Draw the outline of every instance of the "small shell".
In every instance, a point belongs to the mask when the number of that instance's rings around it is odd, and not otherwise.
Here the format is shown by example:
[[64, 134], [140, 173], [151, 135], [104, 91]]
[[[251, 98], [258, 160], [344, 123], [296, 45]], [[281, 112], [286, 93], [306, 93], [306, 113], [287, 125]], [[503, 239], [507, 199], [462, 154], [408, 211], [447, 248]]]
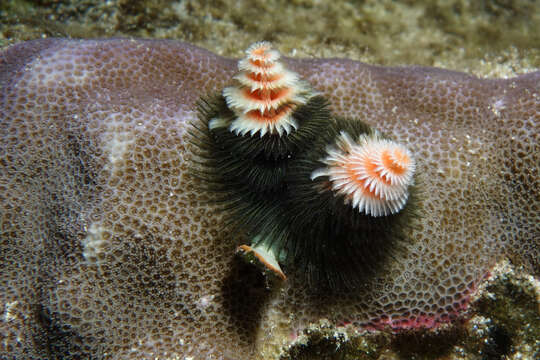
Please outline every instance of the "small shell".
[[267, 275], [271, 275], [278, 278], [282, 280], [286, 280], [286, 276], [281, 269], [275, 255], [271, 249], [267, 249], [264, 245], [256, 246], [242, 245], [238, 247], [236, 252], [242, 256], [247, 262], [255, 265], [261, 269]]

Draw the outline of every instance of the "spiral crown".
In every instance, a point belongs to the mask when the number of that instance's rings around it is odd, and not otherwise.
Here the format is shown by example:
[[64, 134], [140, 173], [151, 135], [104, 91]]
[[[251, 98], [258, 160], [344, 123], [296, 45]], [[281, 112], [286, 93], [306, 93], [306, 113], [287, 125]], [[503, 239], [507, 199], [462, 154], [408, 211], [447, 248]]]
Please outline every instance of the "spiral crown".
[[340, 194], [345, 195], [345, 199], [361, 212], [376, 217], [398, 213], [405, 205], [409, 196], [408, 188], [413, 182], [415, 163], [410, 151], [402, 145], [393, 141], [381, 138], [378, 134], [368, 135], [362, 135], [356, 143], [346, 132], [340, 132], [337, 143], [337, 148], [331, 148], [327, 150], [328, 156], [321, 161], [329, 166], [314, 171], [311, 176], [312, 180], [325, 176], [329, 178], [333, 190]]
[[259, 133], [261, 137], [268, 133], [281, 135], [289, 133], [299, 127], [292, 114], [295, 108], [299, 105], [305, 104], [313, 94], [307, 84], [299, 80], [298, 74], [287, 70], [279, 60], [281, 54], [272, 48], [271, 44], [267, 42], [259, 42], [250, 46], [246, 51], [246, 57], [239, 61], [238, 67], [240, 71], [235, 77], [240, 86], [227, 87], [222, 92], [229, 108], [234, 112], [237, 117], [229, 126], [229, 130], [239, 135], [244, 135], [248, 133], [252, 136]]

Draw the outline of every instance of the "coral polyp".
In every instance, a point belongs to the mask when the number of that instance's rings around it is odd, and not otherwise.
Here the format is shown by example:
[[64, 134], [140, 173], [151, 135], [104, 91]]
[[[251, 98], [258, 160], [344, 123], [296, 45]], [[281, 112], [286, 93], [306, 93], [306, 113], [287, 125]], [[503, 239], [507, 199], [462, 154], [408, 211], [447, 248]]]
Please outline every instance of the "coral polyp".
[[253, 135], [257, 134], [261, 137], [267, 134], [288, 134], [299, 126], [292, 114], [297, 107], [306, 103], [312, 95], [309, 86], [300, 80], [297, 74], [286, 69], [279, 60], [280, 56], [279, 52], [273, 49], [269, 42], [259, 42], [250, 46], [246, 52], [246, 58], [239, 61], [239, 73], [234, 77], [240, 85], [224, 88], [223, 94], [228, 106], [234, 111], [237, 117], [229, 124], [229, 129], [237, 134], [243, 135], [248, 134]]
[[378, 134], [370, 135], [361, 135], [357, 141], [353, 140], [346, 132], [341, 132], [337, 142], [338, 147], [328, 149], [328, 156], [322, 161], [329, 166], [314, 171], [311, 176], [311, 180], [323, 176], [328, 177], [332, 183], [332, 189], [338, 193], [345, 195], [345, 201], [350, 202], [353, 207], [366, 214], [376, 217], [397, 213], [405, 206], [408, 198], [408, 187], [412, 184], [415, 162], [409, 150], [404, 146], [396, 142], [386, 139], [382, 139]]

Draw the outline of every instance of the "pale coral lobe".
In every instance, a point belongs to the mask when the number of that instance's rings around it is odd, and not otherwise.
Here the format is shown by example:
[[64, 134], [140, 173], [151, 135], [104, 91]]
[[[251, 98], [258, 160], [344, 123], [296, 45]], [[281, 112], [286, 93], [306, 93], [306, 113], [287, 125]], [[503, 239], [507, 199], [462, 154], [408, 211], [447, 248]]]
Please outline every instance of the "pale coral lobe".
[[[336, 325], [346, 322], [355, 330], [387, 326], [396, 330], [421, 326], [430, 327], [462, 317], [471, 294], [497, 259], [507, 254], [539, 271], [539, 197], [540, 71], [509, 79], [489, 80], [451, 71], [416, 67], [394, 68], [376, 67], [345, 59], [294, 60], [280, 57], [283, 64], [311, 83], [316, 91], [330, 100], [332, 113], [345, 118], [358, 119], [404, 145], [414, 154], [416, 179], [420, 187], [417, 224], [403, 232], [404, 255], [388, 259], [378, 277], [366, 277], [359, 291], [347, 294], [328, 293], [314, 298], [293, 268], [286, 271], [288, 278], [281, 290], [269, 293], [261, 276], [233, 256], [236, 248], [247, 240], [247, 235], [232, 231], [212, 205], [208, 192], [200, 190], [200, 181], [187, 171], [197, 158], [186, 131], [197, 119], [196, 102], [227, 86], [237, 71], [237, 62], [184, 43], [172, 41], [47, 39], [14, 45], [0, 52], [0, 304], [4, 304], [0, 321], [0, 357], [21, 359], [84, 358], [109, 359], [171, 358], [276, 359], [294, 334], [323, 318]], [[274, 154], [286, 154], [291, 147], [268, 141], [281, 149]], [[327, 132], [317, 127], [315, 140]], [[303, 220], [303, 212], [290, 221]], [[324, 149], [314, 160], [325, 158]], [[308, 179], [314, 168], [306, 169]]]

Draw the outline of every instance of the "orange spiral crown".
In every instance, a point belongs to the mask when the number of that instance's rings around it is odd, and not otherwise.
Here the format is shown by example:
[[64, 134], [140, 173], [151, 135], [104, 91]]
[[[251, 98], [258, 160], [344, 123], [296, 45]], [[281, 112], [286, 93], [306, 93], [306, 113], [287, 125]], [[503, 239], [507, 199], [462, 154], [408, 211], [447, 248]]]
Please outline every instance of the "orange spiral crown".
[[311, 180], [323, 176], [328, 177], [332, 184], [332, 189], [338, 193], [345, 195], [345, 199], [361, 212], [376, 217], [398, 213], [405, 205], [409, 196], [408, 188], [413, 182], [415, 163], [410, 151], [402, 145], [393, 141], [381, 138], [378, 134], [370, 135], [362, 135], [356, 143], [346, 132], [340, 132], [337, 143], [338, 148], [331, 148], [327, 150], [328, 156], [322, 160], [328, 167], [315, 170], [311, 176]]
[[238, 81], [239, 85], [225, 88], [223, 94], [229, 108], [238, 116], [229, 126], [229, 130], [239, 135], [249, 134], [252, 136], [259, 133], [261, 137], [267, 134], [287, 134], [299, 127], [292, 114], [295, 108], [299, 105], [305, 104], [313, 94], [307, 84], [299, 80], [298, 74], [287, 70], [282, 63], [278, 61], [280, 57], [280, 53], [272, 48], [269, 42], [259, 42], [250, 46], [246, 51], [246, 57], [239, 61], [238, 67], [240, 71], [234, 78]]

